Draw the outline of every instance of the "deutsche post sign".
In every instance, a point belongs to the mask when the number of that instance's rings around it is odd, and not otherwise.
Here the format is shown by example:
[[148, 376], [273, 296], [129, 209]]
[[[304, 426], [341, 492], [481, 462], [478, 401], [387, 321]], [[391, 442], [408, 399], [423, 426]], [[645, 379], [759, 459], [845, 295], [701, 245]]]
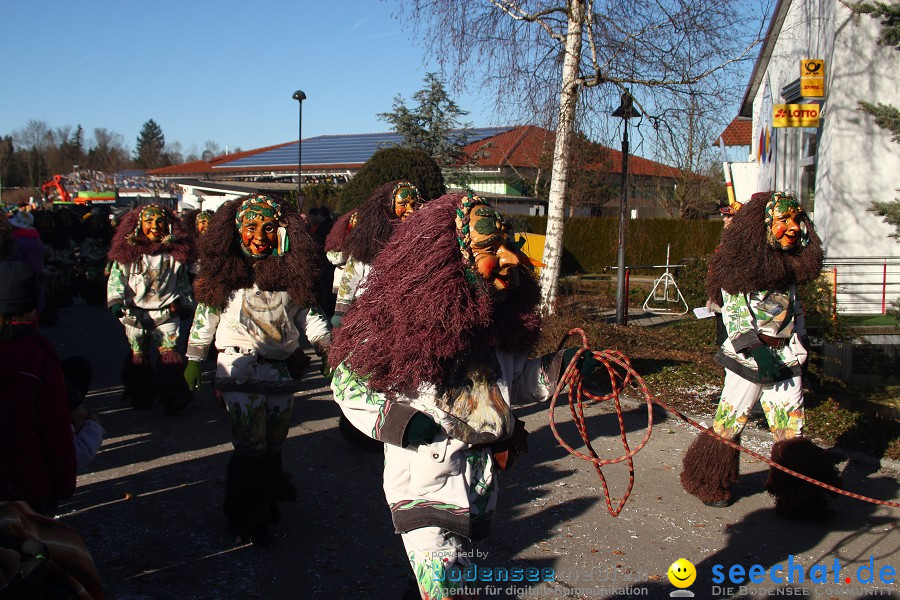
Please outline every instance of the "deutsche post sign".
[[824, 60], [812, 59], [802, 59], [800, 62], [800, 93], [801, 97], [811, 97], [813, 98], [824, 97], [825, 93], [824, 74], [825, 76]]
[[809, 127], [813, 128], [819, 126], [819, 116], [821, 107], [817, 104], [775, 104], [773, 107], [773, 127]]

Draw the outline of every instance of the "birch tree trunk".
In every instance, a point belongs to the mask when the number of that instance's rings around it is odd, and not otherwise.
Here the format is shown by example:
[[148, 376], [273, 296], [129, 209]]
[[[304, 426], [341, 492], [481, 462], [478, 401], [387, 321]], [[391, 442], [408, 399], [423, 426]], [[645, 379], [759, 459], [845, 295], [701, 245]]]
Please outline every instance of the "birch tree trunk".
[[584, 14], [585, 6], [583, 0], [569, 0], [568, 25], [565, 48], [565, 55], [562, 73], [559, 115], [553, 156], [551, 182], [548, 200], [547, 226], [543, 257], [545, 265], [542, 269], [540, 279], [542, 310], [550, 315], [555, 309], [562, 253], [566, 195], [568, 180], [568, 173], [573, 142], [578, 94]]

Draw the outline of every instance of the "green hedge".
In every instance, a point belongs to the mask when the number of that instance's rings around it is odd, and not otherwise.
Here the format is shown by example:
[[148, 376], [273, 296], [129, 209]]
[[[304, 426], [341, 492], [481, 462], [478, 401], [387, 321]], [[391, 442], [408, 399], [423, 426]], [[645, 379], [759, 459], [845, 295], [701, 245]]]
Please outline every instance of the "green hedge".
[[[701, 221], [668, 219], [636, 219], [627, 221], [626, 236], [626, 265], [665, 265], [667, 244], [671, 244], [670, 264], [681, 264], [684, 258], [703, 256], [713, 251], [720, 239], [723, 226], [720, 220]], [[578, 273], [599, 273], [608, 267], [617, 265], [618, 241], [618, 218], [604, 217], [575, 217], [566, 220], [564, 228], [564, 252], [562, 270], [564, 275]], [[546, 232], [546, 217], [516, 217], [512, 219], [522, 226], [525, 231], [542, 234]], [[657, 269], [648, 272], [658, 273]]]

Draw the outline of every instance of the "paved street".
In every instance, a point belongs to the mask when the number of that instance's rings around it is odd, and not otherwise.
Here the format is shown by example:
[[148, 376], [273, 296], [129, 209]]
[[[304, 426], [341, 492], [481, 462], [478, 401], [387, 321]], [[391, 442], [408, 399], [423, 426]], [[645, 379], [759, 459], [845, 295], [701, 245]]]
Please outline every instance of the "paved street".
[[[225, 530], [221, 505], [230, 441], [228, 422], [207, 384], [186, 411], [166, 417], [160, 407], [135, 412], [120, 402], [117, 372], [127, 348], [120, 325], [105, 309], [78, 304], [62, 311], [59, 325], [43, 330], [58, 345], [61, 355], [85, 354], [96, 369], [89, 404], [98, 411], [108, 434], [100, 453], [79, 481], [75, 496], [61, 506], [62, 520], [81, 530], [111, 597], [123, 600], [167, 598], [306, 598], [396, 600], [405, 588], [408, 568], [399, 536], [394, 534], [381, 490], [382, 457], [347, 445], [336, 429], [338, 410], [314, 363], [306, 389], [297, 398], [291, 432], [285, 448], [285, 464], [302, 496], [286, 506], [278, 535], [270, 547], [235, 546]], [[499, 513], [491, 540], [480, 546], [476, 565], [496, 570], [529, 567], [553, 570], [553, 581], [504, 584], [495, 597], [548, 598], [668, 598], [674, 589], [665, 573], [672, 562], [683, 556], [697, 566], [697, 580], [689, 589], [699, 598], [764, 596], [768, 590], [823, 599], [860, 597], [877, 586], [857, 582], [858, 567], [865, 581], [871, 559], [876, 575], [886, 565], [900, 566], [897, 529], [898, 510], [840, 497], [834, 501], [832, 517], [822, 526], [778, 519], [764, 488], [766, 467], [743, 454], [735, 504], [725, 509], [707, 508], [681, 490], [678, 479], [682, 455], [694, 432], [657, 408], [652, 438], [636, 457], [633, 495], [617, 519], [607, 514], [600, 480], [590, 464], [568, 455], [552, 436], [545, 405], [527, 405], [517, 412], [528, 424], [530, 453], [503, 475]], [[846, 488], [871, 497], [900, 500], [896, 466], [855, 460], [843, 463]], [[781, 563], [787, 576], [789, 558], [804, 569], [804, 583], [777, 584], [767, 580], [744, 591], [727, 580], [732, 565], [771, 567]], [[589, 408], [588, 428], [602, 457], [622, 455], [616, 420], [608, 405]], [[625, 417], [632, 447], [644, 436], [647, 409], [631, 403]], [[627, 466], [620, 464], [603, 469], [616, 503], [628, 485]], [[555, 412], [562, 433], [572, 446], [581, 447], [564, 405]], [[767, 434], [748, 428], [744, 444], [767, 455], [771, 444]], [[827, 565], [829, 584], [809, 584], [813, 565]], [[835, 559], [851, 583], [831, 584]], [[880, 587], [897, 597], [898, 583]], [[723, 572], [725, 581], [715, 585], [713, 572]]]

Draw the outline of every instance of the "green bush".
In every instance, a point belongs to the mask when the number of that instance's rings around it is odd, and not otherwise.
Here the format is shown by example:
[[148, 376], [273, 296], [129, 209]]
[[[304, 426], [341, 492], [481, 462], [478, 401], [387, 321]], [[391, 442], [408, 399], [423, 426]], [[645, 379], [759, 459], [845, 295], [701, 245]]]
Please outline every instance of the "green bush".
[[434, 199], [445, 193], [444, 179], [440, 168], [434, 160], [422, 150], [402, 147], [392, 147], [377, 150], [355, 176], [340, 190], [337, 202], [338, 212], [343, 213], [361, 205], [379, 185], [395, 180], [407, 180], [416, 185], [426, 200]]
[[[722, 225], [721, 221], [696, 221], [665, 219], [637, 219], [626, 222], [626, 264], [632, 266], [665, 265], [667, 245], [671, 243], [670, 264], [680, 264], [685, 257], [706, 255], [714, 249], [721, 237]], [[618, 244], [618, 219], [606, 217], [575, 217], [565, 220], [562, 274], [597, 273], [617, 264]], [[544, 234], [546, 230], [546, 217], [526, 217], [515, 219], [523, 223], [529, 232]], [[636, 274], [660, 275], [659, 269], [636, 269]]]

